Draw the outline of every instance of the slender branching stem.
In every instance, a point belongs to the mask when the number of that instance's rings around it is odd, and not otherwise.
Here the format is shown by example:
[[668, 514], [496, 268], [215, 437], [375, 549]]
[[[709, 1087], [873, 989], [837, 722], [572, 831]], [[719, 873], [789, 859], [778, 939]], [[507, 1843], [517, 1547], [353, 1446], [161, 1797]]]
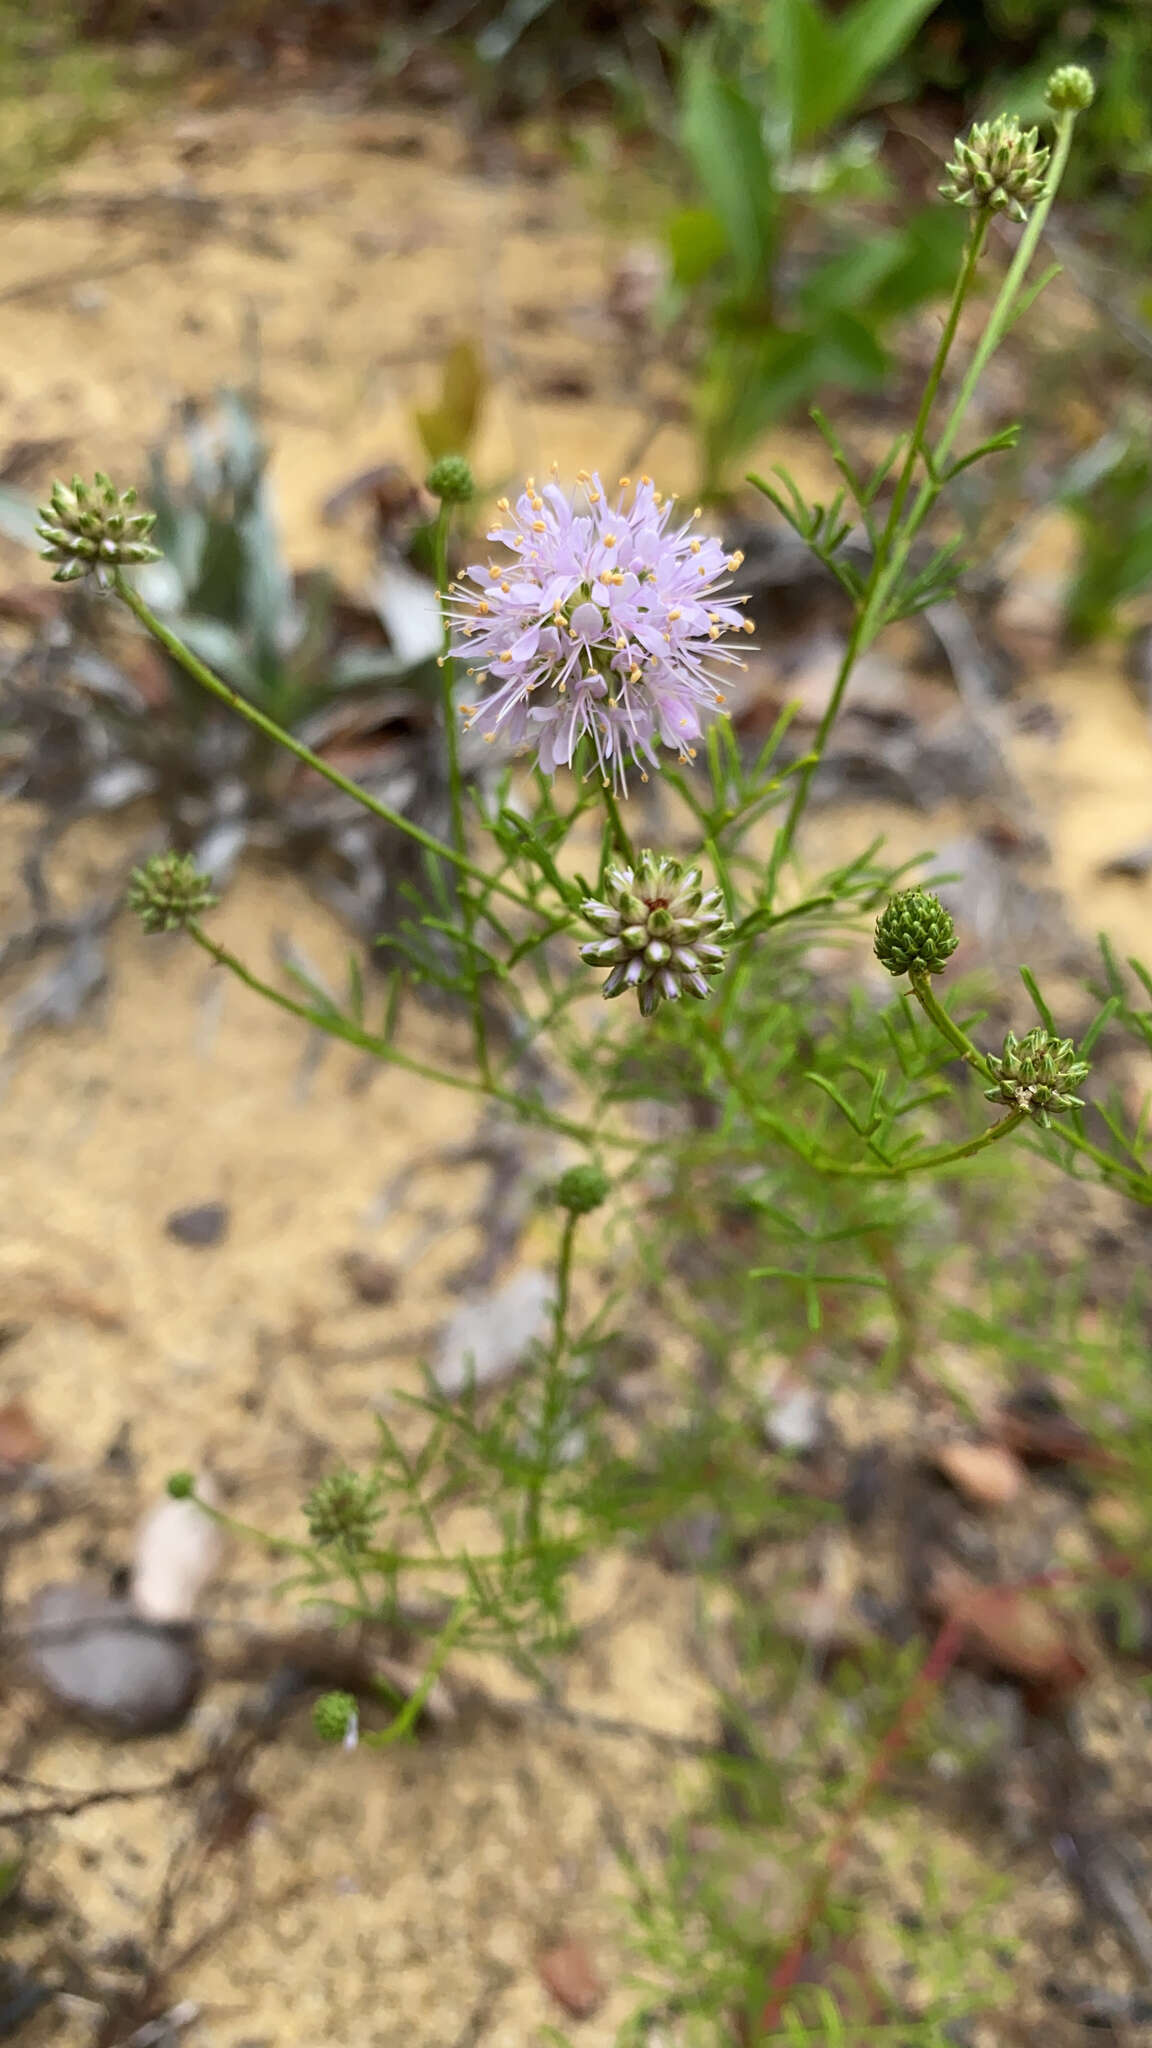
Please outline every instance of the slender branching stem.
[[137, 619], [193, 680], [275, 744], [289, 752], [352, 800], [438, 857], [452, 863], [461, 872], [526, 909], [535, 908], [527, 895], [487, 872], [458, 851], [356, 784], [214, 674], [156, 615], [119, 570], [115, 577], [115, 591]]

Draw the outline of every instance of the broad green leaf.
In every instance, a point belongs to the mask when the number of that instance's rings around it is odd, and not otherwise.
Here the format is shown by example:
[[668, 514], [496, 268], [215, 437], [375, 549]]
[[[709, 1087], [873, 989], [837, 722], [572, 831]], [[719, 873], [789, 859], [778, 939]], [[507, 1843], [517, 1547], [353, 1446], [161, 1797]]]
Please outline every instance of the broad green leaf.
[[715, 269], [728, 251], [729, 243], [724, 224], [713, 210], [707, 207], [689, 207], [671, 217], [666, 230], [674, 280], [683, 289], [692, 289]]
[[763, 135], [760, 112], [733, 81], [716, 70], [711, 42], [703, 38], [690, 45], [685, 54], [682, 78], [681, 128], [683, 140], [707, 201], [724, 228], [739, 289], [746, 294], [763, 288], [772, 266], [777, 205], [773, 166]]
[[906, 45], [918, 27], [937, 6], [940, 0], [862, 0], [850, 11], [830, 20], [816, 0], [769, 0], [777, 15], [779, 67], [793, 147], [803, 144], [829, 128], [858, 103], [866, 88]]

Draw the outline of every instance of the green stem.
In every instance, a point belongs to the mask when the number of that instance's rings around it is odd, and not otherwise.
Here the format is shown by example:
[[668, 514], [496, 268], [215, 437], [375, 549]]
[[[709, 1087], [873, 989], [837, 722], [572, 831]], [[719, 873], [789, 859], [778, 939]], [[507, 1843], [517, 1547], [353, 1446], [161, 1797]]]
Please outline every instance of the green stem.
[[386, 1730], [362, 1738], [366, 1747], [383, 1748], [405, 1738], [414, 1726], [452, 1649], [463, 1631], [469, 1617], [469, 1603], [463, 1598], [457, 1605], [445, 1626], [434, 1642], [428, 1663], [418, 1684], [400, 1712]]
[[[929, 374], [886, 524], [875, 552], [866, 588], [860, 600], [855, 625], [816, 737], [810, 762], [802, 771], [771, 857], [770, 880], [773, 886], [788, 855], [856, 663], [886, 622], [888, 603], [916, 535], [943, 488], [943, 468], [984, 370], [1008, 329], [1019, 293], [1064, 173], [1071, 144], [1075, 114], [1059, 115], [1052, 164], [1045, 192], [1034, 209], [936, 445], [929, 454], [924, 443], [927, 428], [987, 234], [987, 216], [978, 217], [973, 226], [944, 327]], [[922, 458], [928, 471], [907, 518], [904, 514], [916, 464]]]
[[876, 547], [866, 589], [860, 601], [854, 627], [811, 751], [795, 787], [785, 821], [774, 847], [770, 870], [772, 889], [791, 848], [798, 825], [807, 804], [811, 783], [821, 763], [856, 662], [876, 636], [880, 593], [886, 562], [911, 486], [917, 462], [923, 454], [925, 433], [954, 341], [962, 309], [970, 290], [987, 234], [987, 217], [982, 215], [973, 222], [962, 267], [956, 280], [949, 309], [928, 376], [884, 529]]
[[[876, 590], [913, 481], [917, 461], [923, 454], [928, 425], [957, 332], [961, 312], [975, 278], [976, 269], [987, 238], [990, 217], [981, 211], [973, 219], [962, 266], [957, 279], [948, 313], [927, 381], [882, 535], [876, 551], [874, 573], [878, 563], [880, 574], [874, 574], [874, 595]], [[874, 609], [870, 598], [868, 609]]]
[[623, 822], [613, 789], [607, 781], [602, 788], [603, 799], [609, 822], [613, 840], [619, 854], [627, 865], [635, 868], [636, 860], [629, 836]]
[[[442, 710], [449, 779], [453, 843], [458, 860], [466, 858], [467, 848], [457, 715], [454, 697], [455, 665], [449, 652], [451, 635], [446, 603], [448, 587], [448, 538], [451, 515], [451, 502], [442, 499], [433, 535], [434, 570], [443, 623], [443, 649], [440, 659]], [[469, 895], [463, 895], [462, 910], [468, 955], [469, 985], [477, 1063], [482, 1078], [487, 1084], [491, 1074], [482, 992], [471, 943], [475, 926], [474, 906]]]
[[1033, 257], [1067, 165], [1075, 122], [1075, 113], [1064, 113], [1057, 118], [1056, 139], [1046, 190], [1033, 209], [1017, 249], [931, 457], [928, 472], [876, 593], [876, 604], [882, 624], [882, 609], [903, 567], [919, 529], [934, 506], [947, 479], [940, 475], [971, 403], [980, 378], [1011, 324], [1017, 297]]
[[263, 980], [194, 921], [186, 926], [190, 935], [205, 953], [252, 991], [290, 1015], [387, 1063], [450, 1088], [480, 1094], [507, 1106], [527, 1122], [537, 1123], [587, 1144], [604, 1143], [641, 1152], [650, 1148], [650, 1142], [596, 1129], [558, 1115], [508, 1089], [455, 1072], [439, 1069], [399, 1051], [387, 1040], [366, 1031], [338, 1013], [330, 1015], [315, 1006], [303, 1003]]
[[347, 778], [215, 675], [154, 613], [118, 570], [114, 585], [117, 594], [145, 628], [196, 682], [274, 743], [288, 751], [351, 799], [437, 856], [454, 864], [462, 872], [524, 908], [533, 909], [531, 899], [489, 874], [453, 848]]
[[567, 1346], [567, 1324], [570, 1306], [572, 1265], [578, 1214], [567, 1212], [557, 1259], [557, 1278], [552, 1337], [543, 1381], [535, 1473], [526, 1490], [524, 1509], [524, 1540], [527, 1548], [536, 1548], [540, 1542], [542, 1493], [551, 1469], [558, 1423], [565, 1407], [564, 1370]]
[[994, 1083], [996, 1076], [986, 1057], [973, 1043], [939, 1002], [932, 989], [929, 976], [923, 970], [913, 969], [909, 976], [912, 990], [925, 1013], [938, 1031], [973, 1069], [987, 1080]]

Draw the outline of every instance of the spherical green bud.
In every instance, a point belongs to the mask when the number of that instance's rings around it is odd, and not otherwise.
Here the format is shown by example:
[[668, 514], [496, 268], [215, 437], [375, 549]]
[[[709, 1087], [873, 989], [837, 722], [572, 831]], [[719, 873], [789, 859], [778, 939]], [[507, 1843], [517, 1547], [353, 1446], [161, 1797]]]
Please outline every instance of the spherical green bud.
[[118, 492], [105, 474], [97, 472], [92, 486], [75, 476], [70, 486], [56, 482], [48, 505], [40, 508], [37, 533], [45, 543], [41, 556], [57, 564], [52, 580], [67, 583], [94, 574], [100, 588], [112, 589], [118, 568], [160, 560], [160, 551], [150, 544], [147, 538], [155, 522], [155, 513], [135, 512], [136, 491]]
[[467, 502], [473, 497], [475, 490], [473, 472], [466, 458], [460, 455], [445, 455], [433, 463], [426, 476], [426, 486], [430, 493], [448, 504]]
[[875, 955], [894, 976], [917, 970], [930, 975], [940, 973], [958, 942], [952, 917], [937, 896], [919, 886], [897, 892], [890, 900], [876, 923], [874, 946]]
[[191, 1498], [195, 1491], [195, 1480], [193, 1474], [187, 1471], [176, 1471], [169, 1475], [167, 1482], [167, 1492], [172, 1499], [181, 1500]]
[[333, 1691], [320, 1696], [313, 1706], [313, 1721], [316, 1732], [322, 1741], [334, 1744], [347, 1742], [358, 1730], [358, 1711], [356, 1698], [347, 1692]]
[[140, 868], [133, 871], [127, 895], [128, 907], [139, 916], [146, 932], [155, 933], [185, 929], [217, 901], [208, 877], [199, 870], [190, 855], [169, 852], [151, 858]]
[[988, 1064], [996, 1076], [996, 1085], [985, 1091], [987, 1099], [1024, 1111], [1045, 1128], [1049, 1125], [1052, 1114], [1083, 1106], [1081, 1099], [1071, 1092], [1091, 1071], [1087, 1062], [1077, 1059], [1071, 1039], [1058, 1039], [1042, 1026], [1035, 1027], [1020, 1041], [1012, 1031], [1006, 1035], [1002, 1056], [990, 1056]]
[[1023, 131], [1016, 116], [999, 115], [994, 121], [974, 124], [967, 139], [957, 139], [954, 160], [947, 165], [948, 178], [939, 188], [942, 195], [972, 210], [992, 212], [1003, 211], [1016, 222], [1026, 222], [1029, 206], [1043, 194], [1050, 152], [1046, 146], [1038, 145], [1038, 129]]
[[602, 1169], [590, 1162], [571, 1167], [562, 1175], [555, 1188], [555, 1198], [559, 1206], [574, 1216], [586, 1216], [604, 1203], [610, 1191], [610, 1181]]
[[1083, 66], [1076, 64], [1065, 64], [1056, 68], [1048, 78], [1045, 89], [1046, 105], [1055, 112], [1081, 112], [1090, 107], [1095, 97], [1095, 83], [1090, 72]]
[[346, 1468], [330, 1474], [313, 1488], [304, 1503], [304, 1511], [311, 1540], [319, 1546], [338, 1545], [350, 1551], [362, 1551], [370, 1547], [380, 1512], [376, 1480], [362, 1478]]

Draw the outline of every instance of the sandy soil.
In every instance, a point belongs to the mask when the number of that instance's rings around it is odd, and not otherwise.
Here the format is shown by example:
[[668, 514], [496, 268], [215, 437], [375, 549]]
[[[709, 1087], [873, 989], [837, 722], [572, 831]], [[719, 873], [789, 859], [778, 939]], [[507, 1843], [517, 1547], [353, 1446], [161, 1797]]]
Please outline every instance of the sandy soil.
[[[379, 1193], [401, 1166], [467, 1136], [476, 1120], [465, 1098], [444, 1096], [333, 1049], [313, 1068], [296, 1025], [220, 979], [191, 949], [120, 930], [106, 1004], [66, 1036], [26, 1041], [12, 1060], [0, 1106], [8, 1220], [0, 1255], [5, 1320], [25, 1327], [3, 1354], [3, 1391], [30, 1407], [89, 1512], [17, 1551], [8, 1591], [16, 1601], [46, 1577], [125, 1563], [135, 1522], [173, 1467], [211, 1465], [238, 1511], [271, 1528], [292, 1527], [303, 1490], [331, 1458], [367, 1453], [373, 1407], [410, 1385], [432, 1332], [457, 1303], [446, 1278], [472, 1244], [479, 1177], [433, 1170], [411, 1208], [380, 1218]], [[97, 149], [64, 180], [60, 205], [7, 219], [0, 257], [0, 375], [7, 437], [60, 436], [70, 466], [113, 465], [128, 478], [177, 397], [236, 380], [250, 365], [245, 320], [259, 321], [261, 377], [285, 525], [298, 562], [326, 554], [354, 578], [365, 560], [356, 535], [322, 529], [318, 509], [327, 492], [376, 460], [415, 455], [409, 416], [455, 333], [480, 331], [496, 377], [478, 465], [489, 477], [545, 463], [620, 465], [643, 425], [602, 307], [619, 240], [592, 215], [581, 180], [479, 174], [450, 123], [306, 99], [244, 109], [175, 108], [151, 129]], [[185, 2036], [194, 2048], [521, 2048], [564, 2020], [533, 1967], [537, 1951], [560, 1933], [589, 1939], [609, 1990], [578, 2038], [606, 2048], [630, 2005], [615, 1830], [643, 1853], [657, 1848], [693, 1777], [674, 1747], [549, 1724], [500, 1725], [480, 1714], [390, 1758], [322, 1752], [303, 1717], [258, 1758], [251, 1784], [263, 1810], [243, 1848], [210, 1861], [162, 1940], [155, 1919], [166, 1871], [195, 1826], [193, 1796], [98, 1807], [53, 1824], [31, 1867], [29, 1892], [60, 1904], [59, 1953], [102, 1954], [109, 1991], [124, 1983], [123, 1941], [175, 1958], [168, 1990], [204, 2008]], [[1118, 674], [1098, 659], [1045, 677], [1042, 692], [1066, 717], [1061, 739], [1012, 742], [1052, 839], [1058, 883], [1131, 948], [1149, 944], [1148, 886], [1091, 881], [1097, 862], [1148, 837], [1151, 751], [1146, 723]], [[692, 1616], [687, 1583], [644, 1564], [608, 1560], [578, 1592], [581, 1611], [598, 1622], [566, 1674], [569, 1701], [679, 1737], [715, 1733], [714, 1696], [685, 1650]], [[151, 1783], [197, 1759], [235, 1706], [240, 1688], [215, 1685], [180, 1735], [120, 1746], [55, 1725], [32, 1693], [9, 1691], [0, 1727], [38, 1781], [65, 1788]], [[283, 930], [321, 966], [341, 961], [344, 939], [289, 879], [250, 863], [218, 912], [219, 935], [261, 966]], [[259, 1552], [233, 1550], [216, 1596], [222, 1616], [269, 1617], [276, 1574]], [[340, 1257], [355, 1246], [395, 1259], [404, 1278], [395, 1304], [369, 1310], [352, 1298]], [[131, 824], [76, 832], [63, 871], [79, 895], [124, 856]], [[174, 1245], [162, 1230], [169, 1211], [211, 1199], [230, 1205], [228, 1242], [205, 1252]], [[99, 2015], [77, 2000], [27, 2029], [29, 2048], [88, 2048]], [[1062, 1887], [1039, 1882], [1028, 1911], [1033, 1941], [1070, 1912]], [[645, 459], [675, 486], [689, 476], [684, 437], [667, 429]], [[26, 816], [0, 825], [0, 900], [12, 900]], [[924, 821], [892, 815], [900, 846], [924, 843]], [[128, 1424], [131, 1456], [114, 1472], [102, 1461]], [[827, 831], [855, 847], [861, 820], [841, 813]], [[781, 435], [772, 452], [810, 463], [806, 442]], [[465, 1056], [446, 1025], [431, 1027], [446, 1061]], [[532, 1225], [524, 1256], [546, 1253], [550, 1226]], [[16, 1959], [45, 1950], [37, 1929], [13, 1944]], [[873, 1852], [898, 1868], [896, 1838], [880, 1833]], [[559, 367], [584, 396], [547, 395]], [[220, 1924], [218, 1936], [181, 1964], [198, 1932]]]

